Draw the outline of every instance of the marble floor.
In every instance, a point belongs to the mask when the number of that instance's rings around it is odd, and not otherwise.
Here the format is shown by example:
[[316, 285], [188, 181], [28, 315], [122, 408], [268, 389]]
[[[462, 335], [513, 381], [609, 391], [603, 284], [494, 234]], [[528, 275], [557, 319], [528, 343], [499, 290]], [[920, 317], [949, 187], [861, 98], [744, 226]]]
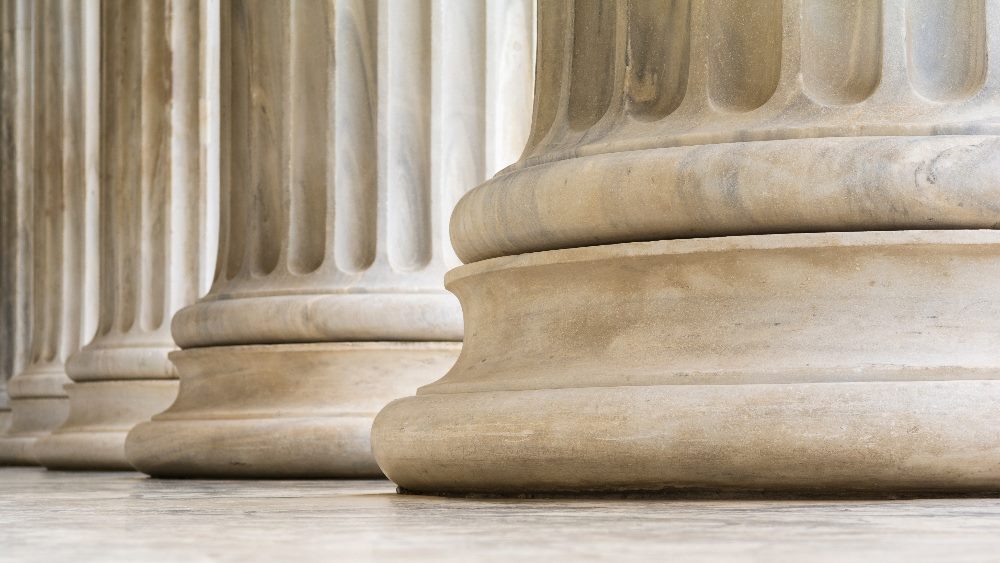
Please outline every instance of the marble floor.
[[395, 494], [393, 485], [385, 481], [247, 481], [155, 480], [133, 473], [88, 473], [54, 472], [31, 468], [0, 468], [0, 561], [182, 561], [359, 561], [382, 560], [484, 561], [649, 560], [692, 561], [1000, 561], [1000, 499], [958, 499], [821, 501], [817, 500], [521, 500], [436, 498]]

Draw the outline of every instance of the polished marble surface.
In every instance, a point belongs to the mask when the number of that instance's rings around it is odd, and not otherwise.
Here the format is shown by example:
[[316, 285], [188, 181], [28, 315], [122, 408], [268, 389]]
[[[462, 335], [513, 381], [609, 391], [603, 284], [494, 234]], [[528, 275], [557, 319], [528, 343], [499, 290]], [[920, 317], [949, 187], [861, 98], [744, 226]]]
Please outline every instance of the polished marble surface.
[[134, 473], [55, 472], [32, 468], [0, 468], [0, 562], [43, 561], [322, 561], [414, 560], [461, 561], [669, 560], [674, 561], [984, 561], [1000, 559], [1000, 499], [845, 500], [542, 500], [433, 498], [395, 494], [393, 485], [385, 481], [246, 481], [156, 480]]

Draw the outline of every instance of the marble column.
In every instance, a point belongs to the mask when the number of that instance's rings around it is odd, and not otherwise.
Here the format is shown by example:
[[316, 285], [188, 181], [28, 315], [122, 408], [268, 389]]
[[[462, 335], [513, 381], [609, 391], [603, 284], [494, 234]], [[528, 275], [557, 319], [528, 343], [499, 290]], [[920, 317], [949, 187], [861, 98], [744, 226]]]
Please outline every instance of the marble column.
[[513, 159], [527, 135], [530, 110], [533, 11], [529, 2], [361, 0], [274, 2], [262, 0], [228, 0], [222, 3], [222, 222], [215, 280], [208, 295], [173, 317], [173, 335], [183, 350], [170, 355], [182, 378], [178, 399], [169, 409], [129, 433], [128, 458], [138, 469], [157, 476], [367, 476], [380, 474], [369, 449], [370, 421], [384, 404], [445, 373], [458, 355], [463, 330], [458, 302], [442, 288], [442, 274], [457, 261], [447, 239], [447, 220], [454, 203], [467, 189]]
[[18, 163], [29, 147], [26, 136], [26, 107], [22, 105], [30, 101], [30, 68], [26, 63], [25, 44], [28, 40], [30, 28], [25, 20], [25, 9], [16, 2], [6, 2], [0, 9], [0, 124], [0, 227], [0, 304], [0, 437], [6, 432], [10, 423], [11, 415], [7, 393], [7, 380], [22, 369], [27, 355], [27, 338], [29, 329], [28, 298], [30, 279], [27, 274], [29, 267], [28, 231], [30, 227], [24, 165]]
[[100, 79], [100, 199], [100, 259], [101, 271], [98, 328], [92, 341], [68, 360], [67, 371], [74, 383], [67, 386], [70, 403], [69, 418], [60, 428], [39, 442], [37, 451], [40, 462], [50, 468], [131, 469], [124, 455], [127, 431], [168, 407], [177, 396], [176, 372], [167, 355], [175, 347], [169, 330], [172, 314], [207, 291], [217, 235], [217, 183], [208, 164], [212, 125], [211, 86], [219, 74], [209, 59], [202, 31], [212, 17], [210, 3], [196, 0], [104, 0], [87, 18], [100, 21], [100, 43], [109, 47], [100, 52], [101, 72], [88, 73], [88, 79]]
[[460, 298], [465, 316], [465, 349], [447, 376], [383, 410], [373, 425], [373, 448], [381, 468], [405, 490], [454, 493], [677, 491], [917, 492], [995, 490], [1000, 484], [1000, 428], [992, 421], [1000, 403], [1000, 232], [1000, 27], [998, 0], [699, 0], [598, 2], [553, 0], [539, 2], [538, 63], [532, 135], [519, 162], [463, 197], [451, 219], [452, 240], [465, 265], [447, 274], [446, 286]]
[[65, 421], [69, 404], [63, 385], [69, 382], [64, 363], [94, 329], [97, 273], [94, 260], [96, 231], [96, 183], [90, 167], [96, 151], [87, 121], [88, 110], [97, 92], [86, 78], [85, 38], [88, 33], [83, 13], [96, 3], [70, 0], [41, 0], [33, 2], [17, 2], [14, 9], [24, 37], [15, 41], [20, 77], [18, 91], [31, 94], [19, 96], [18, 109], [18, 141], [24, 141], [26, 150], [14, 162], [18, 177], [23, 179], [23, 193], [30, 193], [30, 204], [24, 200], [25, 222], [30, 225], [31, 327], [29, 354], [22, 369], [8, 383], [13, 416], [7, 433], [0, 438], [0, 460], [6, 463], [37, 464], [35, 442]]

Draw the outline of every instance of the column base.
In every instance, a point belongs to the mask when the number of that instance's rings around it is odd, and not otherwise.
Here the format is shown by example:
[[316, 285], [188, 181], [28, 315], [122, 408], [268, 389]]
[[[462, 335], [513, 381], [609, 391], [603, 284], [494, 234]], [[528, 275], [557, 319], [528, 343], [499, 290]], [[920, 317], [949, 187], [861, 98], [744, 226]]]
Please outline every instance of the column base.
[[1000, 296], [994, 284], [1000, 273], [1000, 231], [912, 231], [775, 235], [665, 241], [551, 251], [494, 259], [468, 265], [449, 273], [447, 286], [461, 298], [466, 321], [466, 339], [461, 358], [444, 378], [385, 408], [374, 422], [372, 441], [379, 467], [404, 490], [440, 494], [538, 494], [706, 491], [797, 494], [956, 493], [1000, 491], [1000, 428], [992, 420], [1000, 405]]
[[412, 394], [417, 386], [439, 377], [454, 363], [462, 344], [450, 342], [420, 343], [369, 342], [208, 347], [183, 350], [170, 355], [181, 377], [179, 398], [167, 411], [131, 430], [125, 447], [129, 461], [140, 471], [159, 477], [259, 477], [282, 478], [313, 477], [369, 477], [382, 475], [371, 454], [370, 437], [371, 423], [378, 410], [392, 399]]
[[127, 434], [135, 425], [148, 420], [154, 415], [169, 407], [177, 395], [179, 383], [175, 380], [119, 380], [76, 383], [65, 386], [69, 396], [69, 417], [61, 427], [38, 441], [35, 448], [39, 463], [51, 469], [100, 470], [133, 470], [125, 456], [125, 442]]
[[39, 465], [35, 450], [36, 440], [47, 435], [66, 420], [69, 406], [68, 399], [61, 397], [49, 397], [45, 398], [11, 398], [10, 424], [6, 433], [0, 436], [0, 465]]
[[408, 491], [435, 494], [498, 494], [502, 495], [630, 492], [676, 494], [683, 492], [825, 494], [1000, 492], [1000, 433], [990, 421], [1000, 407], [1000, 381], [957, 381], [945, 382], [652, 386], [499, 392], [419, 396], [393, 403], [378, 416], [373, 434], [378, 462], [389, 478]]

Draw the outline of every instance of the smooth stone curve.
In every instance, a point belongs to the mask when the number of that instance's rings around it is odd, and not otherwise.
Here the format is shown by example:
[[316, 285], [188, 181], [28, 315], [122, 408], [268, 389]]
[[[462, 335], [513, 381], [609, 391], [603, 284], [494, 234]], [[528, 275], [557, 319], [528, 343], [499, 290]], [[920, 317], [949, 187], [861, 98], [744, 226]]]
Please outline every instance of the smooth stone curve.
[[462, 323], [460, 306], [453, 296], [441, 290], [437, 292], [395, 294], [370, 291], [321, 295], [281, 295], [248, 297], [227, 295], [209, 296], [179, 311], [172, 320], [172, 334], [179, 347], [229, 346], [260, 343], [293, 343], [333, 341], [462, 341]]
[[1000, 430], [989, 415], [1000, 406], [1000, 297], [993, 282], [1000, 274], [1000, 232], [961, 230], [764, 235], [635, 243], [544, 252], [475, 263], [450, 272], [446, 283], [463, 304], [468, 333], [460, 359], [444, 378], [385, 408], [375, 421], [372, 438], [375, 456], [386, 475], [405, 489], [433, 493], [501, 493], [645, 490], [680, 488], [849, 491], [1000, 490]]
[[404, 343], [370, 342], [266, 345], [198, 348], [171, 353], [181, 379], [179, 397], [169, 409], [137, 427], [127, 436], [126, 455], [133, 466], [147, 474], [164, 477], [358, 477], [382, 475], [371, 454], [370, 431], [375, 414], [392, 399], [412, 394], [418, 386], [444, 374], [457, 358], [461, 344], [449, 342]]
[[373, 437], [377, 459], [385, 474], [405, 490], [424, 493], [485, 494], [699, 490], [795, 492], [1000, 492], [1000, 431], [990, 422], [1000, 407], [1000, 381], [923, 381], [734, 385], [635, 386], [425, 395], [394, 402], [376, 420]]
[[177, 349], [173, 346], [130, 344], [126, 341], [120, 343], [110, 342], [92, 343], [71, 356], [67, 362], [67, 372], [73, 381], [108, 381], [118, 379], [169, 379], [176, 378], [176, 372], [168, 358], [170, 352]]
[[588, 155], [507, 171], [466, 194], [457, 205], [451, 220], [452, 243], [459, 257], [466, 263], [515, 254], [576, 247], [682, 238], [805, 232], [996, 228], [1000, 223], [1000, 138], [992, 135], [836, 137], [708, 144]]
[[66, 388], [70, 398], [69, 416], [64, 424], [54, 432], [39, 439], [35, 447], [37, 458], [41, 464], [51, 469], [132, 470], [125, 456], [125, 443], [128, 432], [135, 426], [169, 407], [176, 398], [179, 384], [176, 380], [151, 381], [147, 380], [118, 380], [68, 384]]

